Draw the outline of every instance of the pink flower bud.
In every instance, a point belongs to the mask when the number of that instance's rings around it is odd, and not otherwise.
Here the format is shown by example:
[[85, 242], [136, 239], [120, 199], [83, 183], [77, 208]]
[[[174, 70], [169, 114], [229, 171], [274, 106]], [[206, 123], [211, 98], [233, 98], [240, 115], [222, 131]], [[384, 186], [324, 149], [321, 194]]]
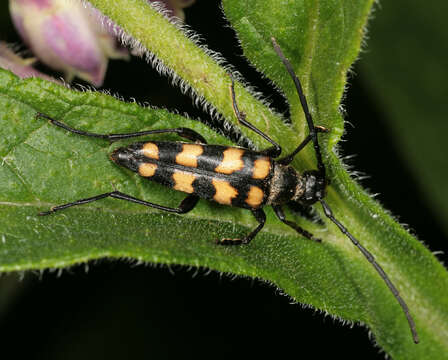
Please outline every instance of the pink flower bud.
[[21, 78], [35, 77], [39, 77], [50, 81], [57, 82], [58, 81], [45, 74], [42, 73], [32, 67], [32, 65], [36, 60], [35, 58], [31, 58], [25, 59], [16, 54], [5, 42], [0, 42], [0, 68], [8, 70], [12, 72], [16, 75]]
[[114, 37], [103, 29], [96, 16], [82, 5], [79, 0], [10, 0], [10, 9], [13, 21], [19, 33], [36, 56], [45, 64], [64, 73], [69, 82], [75, 75], [99, 87], [103, 82], [109, 58], [124, 58], [128, 55], [117, 49]]

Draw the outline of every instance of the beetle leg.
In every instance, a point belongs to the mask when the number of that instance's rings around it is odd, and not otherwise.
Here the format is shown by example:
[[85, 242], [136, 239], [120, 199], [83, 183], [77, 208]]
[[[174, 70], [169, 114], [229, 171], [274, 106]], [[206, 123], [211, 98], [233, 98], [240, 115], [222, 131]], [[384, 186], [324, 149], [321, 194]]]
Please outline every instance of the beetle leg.
[[266, 219], [266, 215], [262, 209], [254, 209], [256, 210], [252, 210], [252, 212], [259, 224], [255, 229], [244, 238], [242, 239], [234, 239], [226, 238], [219, 240], [217, 240], [217, 244], [222, 245], [234, 245], [249, 244], [250, 242], [258, 233], [263, 227], [265, 223]]
[[68, 131], [79, 135], [92, 137], [101, 138], [111, 141], [113, 141], [143, 136], [147, 135], [167, 133], [175, 133], [182, 137], [190, 140], [196, 142], [207, 144], [206, 140], [200, 134], [193, 130], [188, 128], [180, 127], [182, 128], [162, 129], [152, 130], [136, 132], [132, 133], [112, 134], [103, 134], [93, 133], [73, 128], [65, 124], [46, 115], [41, 113], [37, 113], [36, 117], [46, 118], [50, 123], [54, 125], [62, 128]]
[[[285, 165], [289, 165], [292, 161], [295, 156], [298, 153], [312, 140], [312, 137], [310, 133], [299, 145], [292, 153], [280, 159], [276, 160], [279, 164]], [[321, 126], [315, 126], [316, 133], [317, 132], [328, 132], [330, 131], [326, 128]]]
[[237, 104], [234, 86], [234, 80], [232, 76], [230, 76], [231, 80], [231, 84], [230, 88], [231, 90], [232, 104], [234, 112], [240, 124], [250, 129], [262, 137], [267, 141], [271, 143], [273, 146], [261, 152], [267, 156], [275, 158], [281, 154], [282, 150], [281, 146], [267, 135], [261, 131], [249, 122], [246, 119], [245, 113], [240, 111]]
[[299, 79], [295, 73], [293, 68], [290, 62], [285, 56], [282, 51], [275, 38], [271, 36], [271, 40], [275, 51], [280, 58], [293, 81], [296, 88], [303, 111], [306, 119], [309, 130], [309, 133], [314, 146], [315, 155], [317, 160], [317, 166], [318, 170], [325, 179], [326, 170], [322, 158], [321, 149], [318, 141], [316, 128], [313, 121], [311, 113], [309, 110], [308, 104]]
[[321, 239], [317, 238], [311, 233], [301, 227], [295, 223], [286, 219], [286, 217], [280, 205], [276, 205], [271, 207], [273, 208], [273, 209], [278, 218], [284, 223], [292, 228], [296, 231], [301, 235], [311, 240], [313, 240], [317, 242], [321, 242]]
[[89, 203], [109, 197], [124, 200], [135, 203], [165, 211], [173, 213], [182, 214], [186, 213], [192, 210], [198, 202], [199, 198], [198, 196], [192, 194], [187, 196], [180, 204], [179, 207], [175, 208], [167, 207], [142, 200], [136, 198], [118, 191], [114, 191], [87, 198], [81, 199], [76, 201], [61, 205], [53, 207], [48, 211], [39, 213], [40, 216], [45, 216], [53, 213], [70, 207], [75, 206], [81, 205]]

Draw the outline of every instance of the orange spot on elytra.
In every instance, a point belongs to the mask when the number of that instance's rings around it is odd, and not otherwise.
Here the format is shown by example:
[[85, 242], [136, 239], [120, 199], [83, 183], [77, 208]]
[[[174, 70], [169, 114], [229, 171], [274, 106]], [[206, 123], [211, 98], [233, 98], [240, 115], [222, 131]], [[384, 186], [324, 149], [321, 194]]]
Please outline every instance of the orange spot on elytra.
[[192, 184], [196, 178], [195, 175], [188, 173], [179, 171], [175, 171], [172, 176], [172, 177], [174, 181], [174, 189], [180, 191], [187, 193], [193, 193], [194, 191]]
[[148, 142], [143, 145], [142, 151], [144, 155], [145, 156], [152, 159], [159, 159], [159, 150], [157, 145], [153, 143], [149, 142]]
[[230, 205], [233, 198], [234, 198], [238, 195], [238, 191], [232, 186], [230, 185], [228, 181], [215, 179], [212, 179], [212, 183], [215, 189], [215, 194], [213, 198], [215, 201], [221, 204]]
[[157, 167], [157, 165], [152, 163], [143, 163], [139, 166], [138, 170], [139, 174], [144, 177], [151, 177], [155, 174]]
[[256, 160], [254, 162], [253, 172], [252, 177], [255, 179], [262, 179], [266, 178], [269, 174], [271, 166], [271, 164], [268, 158], [267, 157], [263, 157]]
[[230, 174], [236, 171], [240, 170], [244, 167], [244, 163], [242, 157], [244, 153], [244, 149], [232, 148], [227, 148], [223, 153], [223, 159], [219, 165], [215, 169], [215, 171], [221, 173], [226, 174]]
[[251, 186], [247, 197], [245, 201], [247, 204], [254, 208], [258, 207], [262, 203], [264, 195], [263, 190], [256, 186]]
[[182, 147], [182, 151], [176, 155], [176, 162], [177, 164], [189, 167], [197, 167], [197, 157], [201, 155], [203, 152], [203, 148], [201, 145], [189, 144], [183, 144]]

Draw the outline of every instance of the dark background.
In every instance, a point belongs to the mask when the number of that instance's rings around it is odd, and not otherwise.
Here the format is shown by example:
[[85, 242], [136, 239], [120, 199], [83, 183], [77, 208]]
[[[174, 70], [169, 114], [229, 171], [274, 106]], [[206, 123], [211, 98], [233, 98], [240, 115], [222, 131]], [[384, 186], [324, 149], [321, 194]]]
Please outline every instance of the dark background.
[[[200, 270], [161, 266], [133, 266], [125, 261], [101, 260], [80, 266], [57, 273], [27, 273], [22, 281], [17, 274], [4, 275], [0, 280], [0, 340], [3, 355], [10, 351], [16, 357], [29, 357], [35, 359], [53, 359], [106, 358], [110, 359], [145, 358], [194, 358], [209, 357], [215, 359], [269, 356], [299, 358], [343, 357], [347, 358], [380, 359], [385, 358], [372, 345], [366, 328], [345, 326], [313, 310], [294, 305], [272, 287], [254, 280], [239, 278], [235, 279]], [[387, 111], [378, 107], [374, 97], [363, 84], [363, 77], [351, 77], [345, 100], [346, 118], [353, 126], [347, 125], [347, 132], [341, 145], [343, 155], [357, 155], [348, 161], [353, 168], [370, 176], [361, 183], [373, 193], [379, 193], [378, 199], [403, 223], [410, 224], [411, 231], [425, 241], [433, 251], [445, 248], [442, 231], [433, 219], [432, 210], [421, 193], [407, 165], [398, 154], [397, 147], [387, 128]], [[194, 107], [190, 98], [184, 96], [141, 60], [133, 58], [131, 62], [111, 61], [104, 88], [125, 97], [188, 113], [193, 117], [207, 118], [207, 114]], [[244, 75], [247, 80], [269, 96], [275, 90], [248, 65], [237, 45], [233, 32], [222, 17], [217, 1], [198, 0], [196, 5], [186, 10], [187, 23], [203, 37], [208, 47], [219, 52]], [[0, 37], [9, 42], [19, 42], [5, 15], [8, 6], [1, 4], [0, 11], [2, 23]], [[274, 106], [282, 113], [288, 106], [279, 94], [274, 94]], [[387, 176], [392, 169], [395, 176]]]

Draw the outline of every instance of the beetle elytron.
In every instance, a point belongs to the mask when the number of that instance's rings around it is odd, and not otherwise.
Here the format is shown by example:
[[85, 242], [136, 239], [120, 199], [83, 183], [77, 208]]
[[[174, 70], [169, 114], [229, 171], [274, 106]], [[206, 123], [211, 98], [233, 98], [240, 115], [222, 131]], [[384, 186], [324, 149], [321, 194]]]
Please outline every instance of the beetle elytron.
[[[280, 220], [306, 238], [318, 241], [313, 235], [293, 222], [286, 219], [281, 206], [292, 201], [308, 206], [320, 201], [325, 215], [347, 236], [373, 266], [389, 288], [400, 305], [407, 319], [415, 344], [419, 341], [414, 322], [407, 305], [380, 265], [376, 262], [372, 254], [363, 247], [334, 216], [331, 209], [323, 199], [328, 182], [317, 136], [317, 132], [328, 132], [325, 128], [314, 125], [299, 79], [274, 38], [272, 38], [274, 48], [294, 82], [308, 124], [309, 134], [291, 154], [279, 159], [282, 149], [277, 143], [246, 120], [244, 113], [239, 111], [232, 77], [230, 89], [234, 111], [240, 124], [250, 129], [272, 144], [271, 148], [258, 152], [242, 148], [208, 144], [200, 134], [188, 128], [180, 128], [153, 130], [124, 134], [97, 134], [74, 129], [41, 113], [36, 116], [48, 119], [52, 124], [79, 135], [101, 138], [111, 141], [154, 134], [174, 133], [194, 143], [157, 141], [134, 143], [126, 147], [116, 149], [110, 156], [112, 161], [135, 172], [148, 179], [188, 194], [176, 209], [144, 201], [118, 191], [114, 191], [56, 206], [38, 215], [47, 215], [66, 208], [99, 200], [108, 197], [124, 200], [173, 213], [183, 214], [192, 210], [200, 198], [216, 201], [221, 204], [250, 209], [259, 224], [255, 229], [242, 239], [220, 239], [217, 244], [226, 245], [248, 244], [264, 226], [266, 218], [263, 207], [270, 204]], [[293, 159], [309, 142], [313, 143], [317, 161], [317, 170], [305, 171], [302, 175], [289, 165]]]

